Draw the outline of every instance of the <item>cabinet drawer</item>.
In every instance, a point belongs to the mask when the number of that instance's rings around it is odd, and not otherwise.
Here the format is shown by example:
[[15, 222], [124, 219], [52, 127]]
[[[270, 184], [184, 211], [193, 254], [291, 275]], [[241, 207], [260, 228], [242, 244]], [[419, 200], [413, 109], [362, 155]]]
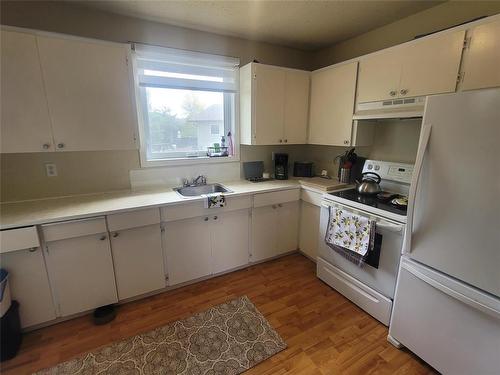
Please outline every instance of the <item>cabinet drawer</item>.
[[226, 206], [223, 208], [216, 208], [208, 209], [204, 207], [204, 201], [202, 200], [191, 203], [181, 203], [179, 204], [161, 208], [161, 219], [165, 222], [184, 219], [206, 215], [211, 215], [223, 212], [249, 208], [251, 207], [251, 196], [244, 196], [240, 197], [226, 197]]
[[43, 225], [42, 229], [44, 237], [47, 242], [60, 240], [107, 232], [105, 217], [98, 217], [89, 219], [69, 221], [65, 222]]
[[307, 202], [316, 206], [321, 206], [322, 194], [320, 193], [310, 191], [303, 189], [301, 189], [301, 200]]
[[296, 201], [300, 199], [300, 188], [295, 188], [297, 189], [292, 189], [288, 190], [266, 193], [256, 194], [254, 197], [254, 207], [261, 207], [276, 204], [289, 202]]
[[114, 231], [145, 226], [160, 223], [160, 212], [158, 208], [149, 208], [151, 209], [146, 209], [115, 214], [109, 215], [107, 216], [107, 220], [109, 231]]
[[392, 306], [392, 301], [379, 293], [363, 284], [351, 276], [334, 266], [321, 259], [323, 258], [317, 257], [317, 276], [326, 283], [374, 317], [387, 326], [389, 325], [390, 317]]
[[36, 227], [33, 226], [29, 227], [15, 229], [0, 231], [0, 253], [4, 253], [17, 250], [38, 247], [40, 243], [37, 232]]

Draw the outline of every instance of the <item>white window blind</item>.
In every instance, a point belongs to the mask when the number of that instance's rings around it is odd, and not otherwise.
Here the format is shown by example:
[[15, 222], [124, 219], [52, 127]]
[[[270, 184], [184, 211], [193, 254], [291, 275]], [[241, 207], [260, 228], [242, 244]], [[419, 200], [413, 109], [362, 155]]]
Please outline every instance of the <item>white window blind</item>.
[[143, 87], [175, 88], [195, 90], [226, 92], [237, 92], [237, 86], [239, 59], [231, 57], [207, 54], [189, 51], [138, 44], [135, 44], [136, 59], [137, 63], [139, 85]]

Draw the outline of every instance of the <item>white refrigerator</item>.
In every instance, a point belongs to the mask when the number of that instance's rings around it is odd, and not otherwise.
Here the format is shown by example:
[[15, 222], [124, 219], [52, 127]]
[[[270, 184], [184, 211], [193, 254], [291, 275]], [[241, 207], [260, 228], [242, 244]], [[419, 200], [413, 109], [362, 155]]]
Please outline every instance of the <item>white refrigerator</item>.
[[408, 216], [403, 255], [400, 265], [388, 340], [401, 343], [443, 374], [500, 374], [500, 89], [488, 89], [428, 97], [426, 102], [419, 145], [409, 197]]

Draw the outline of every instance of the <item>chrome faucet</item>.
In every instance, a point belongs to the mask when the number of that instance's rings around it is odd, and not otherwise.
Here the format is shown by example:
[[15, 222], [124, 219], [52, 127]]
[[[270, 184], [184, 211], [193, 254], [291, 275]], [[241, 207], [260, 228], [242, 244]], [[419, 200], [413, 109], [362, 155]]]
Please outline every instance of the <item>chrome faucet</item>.
[[184, 187], [195, 186], [205, 185], [207, 184], [207, 180], [206, 176], [202, 175], [200, 175], [197, 177], [192, 179], [191, 183], [189, 180], [190, 179], [184, 178], [182, 181]]

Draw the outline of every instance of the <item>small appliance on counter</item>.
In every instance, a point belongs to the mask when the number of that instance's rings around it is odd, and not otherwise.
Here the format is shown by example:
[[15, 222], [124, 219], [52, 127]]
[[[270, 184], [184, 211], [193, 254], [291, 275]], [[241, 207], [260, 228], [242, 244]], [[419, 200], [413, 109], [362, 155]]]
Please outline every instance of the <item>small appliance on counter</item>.
[[314, 177], [314, 164], [313, 162], [303, 161], [304, 162], [296, 161], [298, 162], [294, 162], [293, 175], [295, 177]]
[[249, 162], [243, 162], [243, 166], [244, 178], [249, 181], [254, 182], [260, 182], [272, 180], [268, 177], [269, 173], [264, 173], [264, 161], [251, 161]]
[[282, 153], [275, 153], [274, 156], [274, 169], [275, 179], [280, 180], [287, 180], [288, 178], [288, 154]]

